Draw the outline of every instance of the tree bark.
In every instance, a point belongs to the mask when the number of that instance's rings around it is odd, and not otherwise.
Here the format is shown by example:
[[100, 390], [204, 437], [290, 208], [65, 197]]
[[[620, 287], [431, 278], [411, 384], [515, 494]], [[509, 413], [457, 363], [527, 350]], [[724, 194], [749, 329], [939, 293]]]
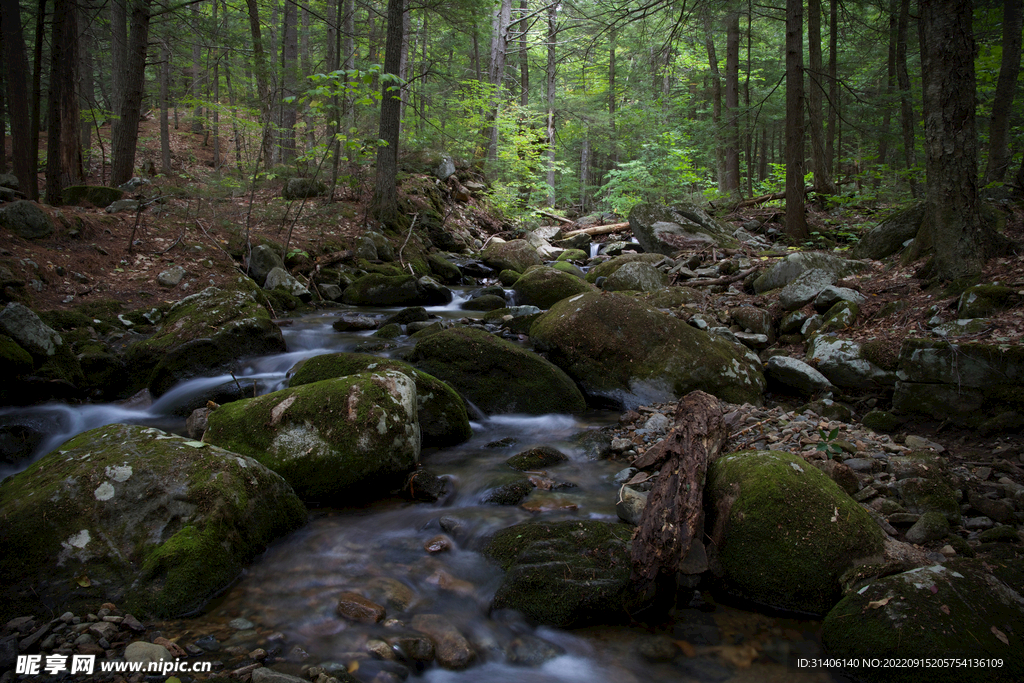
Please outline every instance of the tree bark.
[[[712, 120], [713, 128], [717, 131], [720, 125], [722, 114], [722, 91], [721, 76], [713, 36], [712, 23], [709, 15], [705, 15], [705, 46], [707, 51], [712, 89], [711, 95], [712, 103]], [[720, 140], [720, 136], [716, 133], [715, 151], [716, 161], [715, 173], [719, 192], [725, 193], [725, 150]]]
[[3, 34], [3, 44], [6, 73], [7, 104], [11, 129], [12, 147], [12, 169], [18, 180], [20, 190], [30, 199], [38, 199], [38, 184], [35, 169], [34, 150], [31, 146], [31, 123], [27, 83], [25, 79], [30, 72], [22, 30], [18, 0], [0, 0], [0, 30]]
[[502, 86], [504, 77], [508, 40], [508, 35], [511, 18], [511, 0], [500, 0], [492, 19], [492, 34], [488, 80], [492, 87], [492, 100], [489, 113], [490, 125], [488, 129], [488, 139], [486, 157], [488, 164], [493, 164], [497, 158], [499, 128], [498, 121]]
[[527, 31], [528, 27], [526, 17], [528, 13], [528, 0], [520, 0], [519, 10], [522, 18], [519, 23], [518, 30], [520, 35], [519, 44], [520, 80], [520, 105], [525, 108], [529, 106], [529, 61]]
[[294, 160], [296, 153], [296, 141], [295, 128], [297, 121], [297, 108], [295, 103], [286, 100], [297, 96], [298, 42], [298, 14], [296, 5], [292, 2], [285, 2], [282, 17], [282, 83], [281, 128], [279, 139], [280, 159], [283, 164], [289, 164]]
[[171, 153], [169, 139], [169, 91], [171, 51], [166, 38], [161, 43], [160, 97], [160, 125], [161, 147], [161, 173], [168, 176], [171, 172]]
[[42, 116], [42, 80], [41, 76], [43, 68], [43, 46], [45, 41], [46, 13], [46, 0], [39, 0], [35, 32], [34, 59], [34, 68], [32, 74], [32, 109], [31, 140], [33, 173], [38, 175], [38, 158], [40, 146], [40, 139]]
[[138, 127], [141, 117], [141, 106], [144, 94], [145, 80], [145, 67], [149, 29], [151, 0], [131, 0], [131, 25], [128, 43], [128, 52], [126, 61], [121, 65], [122, 71], [123, 96], [118, 117], [112, 122], [111, 141], [111, 184], [115, 186], [125, 183], [132, 177], [138, 137]]
[[78, 32], [77, 11], [73, 0], [56, 0], [53, 14], [50, 64], [51, 68], [48, 101], [48, 126], [46, 178], [46, 202], [55, 206], [63, 203], [62, 196], [63, 190], [70, 186], [82, 184], [84, 176], [80, 140], [80, 129], [79, 102], [76, 84], [78, 48]]
[[694, 544], [702, 544], [704, 515], [703, 500], [705, 477], [708, 466], [717, 456], [728, 435], [721, 405], [717, 398], [695, 390], [679, 401], [674, 415], [675, 426], [663, 440], [650, 448], [632, 464], [639, 469], [659, 467], [660, 472], [649, 495], [633, 540], [631, 553], [632, 579], [637, 594], [642, 597], [648, 595], [660, 576], [674, 576]]
[[1020, 68], [1022, 41], [1022, 0], [1004, 0], [1001, 66], [995, 92], [989, 129], [989, 154], [984, 183], [1002, 182], [1012, 157], [1009, 145], [1009, 136], [1012, 110], [1018, 75]]
[[986, 243], [992, 238], [981, 217], [978, 194], [977, 141], [975, 122], [976, 92], [974, 59], [973, 0], [919, 0], [920, 19], [927, 182], [927, 205], [928, 217], [917, 240], [934, 247], [933, 272], [940, 280], [954, 280], [980, 274], [985, 259]]
[[824, 79], [821, 45], [821, 0], [808, 0], [807, 14], [808, 20], [808, 45], [810, 78], [807, 101], [809, 114], [808, 119], [812, 144], [812, 163], [814, 175], [814, 191], [823, 194], [836, 194], [830, 171], [831, 167], [830, 159], [826, 155], [823, 102], [824, 97]]
[[840, 97], [839, 84], [837, 76], [838, 28], [838, 6], [839, 0], [830, 0], [829, 39], [828, 90], [829, 96], [827, 123], [825, 146], [825, 157], [830, 165], [830, 173], [833, 179], [839, 174], [836, 165], [838, 156], [836, 152], [836, 140], [838, 129], [838, 119], [840, 107]]
[[[8, 173], [8, 159], [6, 151], [7, 140], [6, 127], [6, 64], [2, 62], [4, 55], [2, 26], [0, 26], [0, 173]], [[0, 18], [0, 24], [2, 24], [2, 18]]]
[[548, 196], [548, 204], [553, 207], [555, 203], [555, 164], [556, 154], [555, 121], [554, 117], [555, 109], [557, 65], [556, 56], [556, 46], [558, 30], [557, 21], [557, 15], [558, 7], [557, 3], [552, 3], [548, 9], [547, 53], [546, 74], [546, 134], [548, 162], [547, 174]]
[[[896, 56], [896, 70], [898, 86], [900, 94], [901, 128], [903, 142], [905, 169], [911, 171], [916, 165], [916, 151], [915, 120], [910, 81], [907, 65], [907, 50], [910, 14], [910, 0], [900, 0], [900, 7], [897, 25]], [[909, 174], [909, 184], [912, 197], [919, 197], [919, 192], [913, 172]]]
[[379, 136], [386, 144], [378, 148], [375, 185], [369, 211], [375, 220], [387, 225], [394, 225], [398, 218], [397, 187], [396, 183], [401, 100], [401, 89], [393, 80], [398, 76], [402, 51], [404, 0], [388, 0], [387, 13], [387, 26], [384, 67], [384, 73], [395, 78], [382, 80], [382, 94]]
[[246, 0], [253, 54], [253, 68], [257, 84], [258, 98], [260, 102], [262, 131], [261, 136], [261, 151], [260, 155], [266, 165], [270, 164], [272, 153], [272, 130], [273, 108], [267, 60], [264, 50], [258, 8], [255, 0]]
[[725, 104], [724, 189], [733, 198], [738, 199], [740, 194], [739, 137], [739, 15], [739, 11], [731, 11], [726, 19], [726, 31], [727, 35], [726, 54]]
[[809, 236], [805, 212], [804, 174], [804, 136], [803, 35], [803, 0], [787, 0], [786, 29], [786, 212], [785, 232], [792, 238], [801, 239]]

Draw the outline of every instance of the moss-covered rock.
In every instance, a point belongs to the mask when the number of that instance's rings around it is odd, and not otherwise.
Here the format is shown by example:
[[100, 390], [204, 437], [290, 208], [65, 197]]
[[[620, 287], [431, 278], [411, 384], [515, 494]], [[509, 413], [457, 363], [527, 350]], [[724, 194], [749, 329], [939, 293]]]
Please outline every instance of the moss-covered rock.
[[491, 311], [505, 308], [507, 303], [504, 297], [492, 294], [485, 294], [468, 300], [462, 303], [461, 308], [465, 310], [486, 311]]
[[158, 397], [180, 381], [211, 372], [245, 356], [282, 352], [287, 349], [281, 332], [252, 291], [223, 290], [212, 287], [181, 300], [172, 306], [157, 333], [127, 349], [127, 360], [133, 374], [143, 378], [152, 393]]
[[760, 403], [765, 383], [759, 360], [747, 354], [744, 348], [696, 329], [679, 320], [626, 295], [594, 292], [575, 296], [559, 302], [537, 320], [530, 329], [530, 335], [538, 349], [547, 353], [549, 358], [576, 380], [588, 395], [605, 400], [610, 400], [631, 408], [648, 402], [676, 400], [693, 390], [699, 389], [734, 403]]
[[575, 276], [547, 266], [540, 266], [529, 269], [514, 283], [513, 288], [517, 295], [517, 303], [536, 306], [542, 309], [547, 309], [562, 299], [581, 293], [594, 290], [593, 286]]
[[593, 266], [587, 271], [586, 280], [591, 283], [595, 283], [598, 277], [609, 277], [625, 264], [636, 262], [647, 263], [653, 265], [659, 263], [665, 259], [664, 255], [660, 254], [645, 253], [643, 254], [624, 254], [613, 258]]
[[853, 672], [863, 681], [892, 683], [915, 683], [922, 680], [922, 671], [927, 670], [926, 680], [938, 683], [1005, 682], [1024, 680], [1024, 599], [1020, 591], [1024, 581], [1024, 560], [995, 561], [990, 558], [985, 560], [958, 559], [943, 565], [924, 567], [874, 580], [862, 589], [847, 595], [829, 612], [822, 626], [822, 640], [829, 656], [862, 662], [890, 662], [950, 660], [951, 664], [926, 668], [922, 666], [897, 667], [877, 665], [854, 667]]
[[294, 369], [289, 385], [295, 387], [334, 378], [386, 370], [402, 372], [415, 382], [417, 410], [423, 447], [445, 447], [464, 442], [472, 436], [466, 408], [462, 397], [444, 382], [401, 361], [366, 354], [350, 353], [337, 353], [318, 356], [305, 360]]
[[78, 204], [85, 202], [97, 208], [103, 208], [123, 198], [124, 191], [116, 188], [101, 186], [88, 186], [83, 185], [67, 187], [62, 191], [62, 203], [67, 204]]
[[590, 258], [586, 251], [579, 249], [570, 248], [565, 250], [555, 259], [560, 262], [569, 261], [586, 261]]
[[417, 367], [449, 384], [480, 409], [488, 413], [522, 412], [532, 414], [582, 412], [586, 406], [583, 396], [570, 377], [557, 367], [533, 352], [481, 330], [464, 327], [454, 327], [423, 338], [418, 341], [408, 360]]
[[988, 285], [977, 285], [969, 288], [962, 293], [958, 302], [957, 317], [963, 319], [984, 318], [992, 315], [1009, 307], [1019, 300], [1016, 288], [990, 284]]
[[515, 470], [524, 471], [547, 468], [567, 461], [568, 457], [560, 451], [552, 447], [546, 446], [539, 446], [521, 452], [511, 457], [506, 463]]
[[824, 334], [831, 332], [840, 332], [853, 327], [859, 315], [860, 308], [856, 303], [848, 301], [840, 301], [835, 304], [823, 315], [822, 324], [817, 333]]
[[646, 292], [655, 291], [664, 287], [668, 284], [668, 276], [651, 264], [639, 261], [624, 264], [604, 281], [602, 288], [607, 291], [635, 291]]
[[872, 518], [830, 478], [798, 457], [781, 451], [750, 451], [721, 456], [709, 466], [706, 495], [712, 540], [708, 547], [712, 569], [725, 592], [774, 607], [824, 615], [841, 597], [840, 576], [852, 566], [880, 561], [884, 535]]
[[10, 337], [5, 334], [0, 334], [0, 375], [6, 378], [12, 378], [31, 372], [33, 365], [33, 357]]
[[860, 272], [867, 268], [865, 263], [848, 259], [834, 254], [815, 252], [797, 252], [791, 254], [758, 277], [753, 284], [755, 292], [759, 294], [771, 290], [784, 287], [798, 278], [804, 272], [816, 269], [824, 271], [833, 275], [834, 281]]
[[492, 241], [481, 255], [485, 264], [497, 271], [510, 270], [521, 273], [525, 272], [530, 266], [541, 265], [542, 261], [536, 250], [528, 241], [519, 239], [506, 242]]
[[630, 525], [593, 521], [568, 521], [552, 523], [528, 522], [498, 531], [483, 552], [505, 569], [506, 575], [491, 604], [494, 609], [509, 608], [517, 610], [536, 622], [565, 628], [598, 623], [604, 624], [628, 619], [626, 608], [632, 594], [630, 580], [630, 541], [633, 529]]
[[81, 434], [0, 485], [0, 572], [4, 600], [0, 601], [0, 621], [20, 614], [72, 611], [82, 614], [108, 599], [139, 616], [170, 617], [196, 612], [234, 580], [243, 567], [276, 538], [303, 525], [307, 511], [284, 480], [251, 458], [140, 426], [108, 425]]
[[415, 384], [407, 375], [393, 370], [383, 370], [321, 381], [271, 393], [260, 397], [225, 404], [211, 413], [204, 440], [236, 452], [248, 454], [285, 478], [304, 501], [335, 504], [359, 500], [386, 491], [417, 463], [420, 450], [420, 435], [417, 417]]
[[685, 249], [698, 249], [709, 246], [736, 247], [738, 242], [732, 235], [734, 229], [708, 215], [702, 208], [690, 203], [680, 203], [671, 207], [648, 203], [642, 203], [633, 207], [628, 216], [630, 226], [636, 239], [646, 252], [671, 255]]
[[439, 278], [442, 283], [449, 284], [459, 284], [462, 280], [462, 272], [458, 266], [442, 256], [433, 252], [426, 257], [431, 272]]
[[43, 239], [53, 235], [54, 225], [50, 216], [37, 203], [26, 200], [20, 200], [8, 204], [0, 208], [0, 226], [5, 227], [16, 235], [25, 239]]
[[569, 274], [582, 280], [585, 279], [586, 274], [580, 267], [569, 261], [556, 261], [550, 266], [553, 268], [561, 272]]
[[343, 303], [362, 306], [408, 306], [441, 304], [451, 300], [451, 292], [428, 277], [418, 278], [412, 275], [385, 275], [377, 273], [370, 273], [355, 281], [345, 289], [342, 298]]

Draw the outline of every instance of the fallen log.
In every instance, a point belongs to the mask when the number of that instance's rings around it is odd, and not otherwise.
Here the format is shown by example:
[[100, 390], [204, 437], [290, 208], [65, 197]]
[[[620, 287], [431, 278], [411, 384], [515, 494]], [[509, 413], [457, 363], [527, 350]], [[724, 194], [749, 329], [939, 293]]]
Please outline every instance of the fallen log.
[[707, 467], [718, 455], [728, 435], [721, 404], [717, 398], [701, 391], [693, 391], [678, 402], [674, 416], [675, 426], [663, 440], [648, 450], [632, 464], [639, 469], [660, 467], [660, 472], [649, 495], [632, 542], [631, 557], [631, 579], [641, 601], [651, 596], [660, 576], [675, 576], [694, 543], [702, 544], [704, 515], [703, 492]]
[[572, 220], [540, 209], [536, 209], [536, 212], [539, 214], [570, 225], [574, 225], [576, 223]]
[[[693, 280], [683, 281], [683, 285], [689, 287], [694, 287], [714, 285], [730, 284], [742, 280], [760, 268], [760, 266], [755, 266], [751, 268], [730, 276], [724, 276], [719, 278], [704, 280]], [[673, 285], [678, 278], [674, 275]]]
[[627, 222], [619, 223], [580, 229], [568, 232], [563, 234], [563, 239], [567, 239], [580, 234], [595, 235], [607, 234], [622, 231], [628, 229], [631, 225]]

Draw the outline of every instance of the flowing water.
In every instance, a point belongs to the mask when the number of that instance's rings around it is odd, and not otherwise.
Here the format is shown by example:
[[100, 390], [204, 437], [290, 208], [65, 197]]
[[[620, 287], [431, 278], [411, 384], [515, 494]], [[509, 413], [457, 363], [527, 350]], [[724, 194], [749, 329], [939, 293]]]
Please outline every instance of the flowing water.
[[[675, 621], [656, 627], [607, 626], [569, 631], [532, 626], [513, 613], [490, 613], [489, 605], [502, 573], [478, 552], [488, 536], [500, 529], [525, 520], [587, 519], [616, 521], [614, 475], [625, 463], [592, 459], [576, 439], [581, 433], [613, 423], [618, 414], [605, 412], [583, 415], [521, 415], [477, 416], [471, 440], [456, 447], [423, 452], [423, 465], [451, 481], [452, 494], [434, 505], [392, 499], [357, 508], [315, 510], [307, 526], [274, 544], [203, 616], [162, 625], [169, 635], [184, 634], [182, 644], [215, 637], [222, 649], [207, 656], [222, 660], [228, 648], [265, 648], [283, 659], [277, 666], [299, 675], [303, 666], [344, 667], [364, 681], [398, 680], [410, 670], [412, 678], [429, 682], [627, 683], [653, 681], [830, 681], [826, 674], [796, 667], [798, 658], [821, 656], [815, 637], [818, 622], [776, 618], [705, 602], [699, 609], [679, 609]], [[283, 387], [295, 362], [324, 353], [361, 350], [376, 342], [371, 333], [341, 334], [331, 328], [339, 310], [297, 317], [283, 328], [289, 352], [242, 362], [233, 374], [187, 380], [148, 406], [48, 406], [0, 411], [0, 417], [16, 417], [48, 434], [36, 453], [42, 455], [77, 433], [112, 422], [140, 423], [182, 433], [186, 409], [217, 389], [233, 385], [246, 392], [265, 393]], [[461, 672], [411, 665], [407, 669], [366, 655], [366, 643], [395, 635], [394, 625], [353, 625], [335, 615], [337, 596], [351, 590], [388, 605], [390, 614], [407, 623], [415, 614], [442, 614], [470, 639], [478, 653], [475, 666]], [[521, 506], [482, 505], [482, 495], [508, 479], [507, 458], [535, 445], [554, 446], [570, 457], [568, 461], [546, 471], [546, 477], [575, 487], [534, 491]], [[655, 663], [637, 653], [652, 635], [668, 636], [685, 649], [670, 662]], [[508, 653], [522, 650], [547, 653], [550, 658], [538, 666], [517, 665]], [[443, 318], [464, 317], [457, 305], [467, 296], [460, 292], [452, 305], [427, 309]], [[445, 552], [429, 553], [424, 546], [443, 534], [451, 544]], [[359, 309], [360, 315], [387, 314], [395, 311]]]

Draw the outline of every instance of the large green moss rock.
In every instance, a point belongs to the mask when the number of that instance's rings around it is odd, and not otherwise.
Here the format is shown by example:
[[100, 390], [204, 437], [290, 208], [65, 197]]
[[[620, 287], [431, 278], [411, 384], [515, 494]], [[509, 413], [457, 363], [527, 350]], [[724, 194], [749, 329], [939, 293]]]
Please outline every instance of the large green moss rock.
[[276, 538], [304, 524], [307, 512], [286, 481], [251, 458], [140, 426], [109, 425], [80, 434], [17, 475], [0, 484], [0, 542], [0, 621], [24, 614], [83, 613], [108, 600], [139, 616], [170, 617], [194, 613], [231, 584], [241, 570]]
[[181, 381], [215, 371], [244, 356], [284, 352], [286, 348], [282, 333], [252, 291], [211, 288], [185, 298], [171, 307], [158, 332], [128, 349], [127, 359], [132, 372], [146, 378], [145, 383], [154, 395], [159, 396]]
[[545, 310], [562, 299], [584, 292], [593, 291], [594, 287], [580, 278], [549, 266], [538, 266], [530, 269], [521, 276], [513, 286], [513, 290], [517, 293], [516, 302], [521, 305], [533, 305]]
[[964, 319], [984, 318], [1009, 308], [1021, 300], [1016, 288], [999, 285], [987, 284], [970, 287], [961, 294], [957, 306], [957, 318]]
[[0, 334], [0, 375], [8, 379], [31, 372], [33, 365], [32, 356], [6, 334]]
[[114, 187], [78, 185], [65, 188], [62, 193], [61, 197], [63, 204], [78, 204], [85, 202], [97, 208], [104, 208], [116, 201], [123, 199], [124, 191]]
[[529, 332], [536, 346], [578, 383], [588, 395], [616, 402], [630, 408], [646, 403], [676, 400], [698, 388], [733, 403], [760, 403], [765, 384], [760, 362], [740, 346], [710, 335], [629, 296], [613, 293], [588, 293], [562, 300], [535, 321]]
[[628, 263], [638, 262], [647, 263], [653, 265], [659, 263], [665, 259], [664, 255], [657, 253], [645, 253], [643, 254], [623, 254], [593, 266], [587, 271], [586, 280], [591, 283], [596, 283], [597, 278], [602, 277], [609, 277], [620, 268]]
[[498, 531], [483, 552], [507, 572], [492, 601], [493, 609], [508, 608], [518, 610], [535, 622], [564, 628], [618, 622], [628, 618], [626, 609], [632, 596], [630, 577], [631, 526], [617, 523], [575, 520], [554, 523], [528, 522]]
[[584, 411], [587, 403], [571, 378], [563, 371], [537, 354], [482, 330], [465, 327], [454, 327], [420, 339], [408, 360], [424, 371], [447, 383], [486, 413], [574, 413]]
[[1024, 565], [1020, 559], [1006, 561], [957, 559], [946, 564], [922, 567], [906, 572], [877, 579], [858, 591], [848, 594], [829, 612], [823, 623], [822, 640], [829, 657], [861, 661], [952, 660], [945, 665], [899, 667], [876, 665], [853, 667], [853, 671], [861, 681], [892, 683], [914, 683], [926, 679], [937, 683], [1014, 682], [1024, 680], [1024, 596], [1020, 593], [1024, 580]]
[[420, 436], [417, 418], [415, 383], [405, 374], [392, 370], [381, 370], [316, 382], [275, 392], [259, 397], [225, 404], [211, 413], [204, 440], [236, 452], [248, 454], [285, 478], [303, 500], [311, 503], [336, 504], [360, 500], [387, 491], [419, 462]]
[[401, 361], [356, 353], [338, 353], [318, 356], [305, 360], [296, 367], [289, 383], [290, 388], [334, 378], [385, 370], [392, 370], [403, 373], [415, 382], [418, 421], [420, 426], [421, 444], [425, 447], [445, 447], [464, 442], [473, 436], [465, 404], [461, 396], [444, 382]]
[[446, 303], [452, 299], [451, 292], [428, 277], [418, 278], [412, 275], [387, 275], [379, 273], [369, 273], [355, 281], [344, 290], [342, 302], [350, 305], [365, 306], [404, 306], [433, 305]]
[[[4, 347], [5, 360], [14, 364], [15, 375], [5, 375], [5, 380], [24, 373], [25, 351], [30, 357], [30, 371], [44, 382], [31, 382], [25, 385], [7, 383], [0, 391], [18, 403], [40, 401], [74, 395], [84, 379], [80, 364], [69, 344], [65, 343], [61, 335], [43, 322], [35, 312], [20, 303], [10, 302], [0, 313], [0, 332], [13, 342]], [[20, 347], [23, 353], [18, 353], [16, 347]]]
[[506, 242], [492, 241], [481, 255], [485, 264], [496, 271], [511, 270], [522, 274], [531, 266], [542, 264], [542, 260], [533, 246], [526, 240], [519, 239]]
[[623, 265], [607, 278], [602, 287], [605, 291], [628, 291], [649, 292], [664, 288], [668, 283], [668, 276], [663, 272], [649, 263], [639, 262], [632, 262]]
[[5, 227], [16, 235], [25, 239], [43, 239], [53, 235], [54, 225], [49, 215], [37, 203], [26, 200], [20, 200], [8, 204], [0, 209], [0, 226]]
[[705, 492], [712, 538], [708, 546], [712, 571], [726, 592], [764, 605], [824, 615], [841, 597], [840, 576], [852, 566], [881, 560], [884, 534], [868, 513], [826, 475], [797, 456], [779, 451], [750, 451], [726, 455], [715, 460], [709, 468]]

